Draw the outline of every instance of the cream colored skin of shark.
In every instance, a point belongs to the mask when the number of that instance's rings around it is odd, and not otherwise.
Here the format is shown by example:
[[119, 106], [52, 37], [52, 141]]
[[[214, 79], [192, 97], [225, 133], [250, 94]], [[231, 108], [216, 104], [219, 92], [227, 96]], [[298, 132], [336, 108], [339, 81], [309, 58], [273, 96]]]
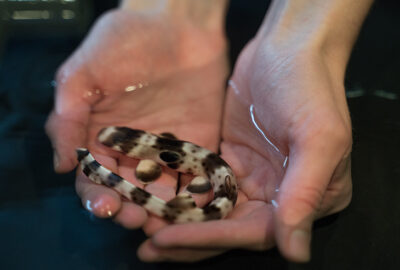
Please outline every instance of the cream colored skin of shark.
[[199, 208], [195, 207], [197, 208], [189, 209], [188, 209], [182, 212], [183, 213], [177, 216], [177, 217], [174, 221], [174, 223], [188, 223], [189, 221], [192, 222], [200, 222], [205, 220], [203, 209]]
[[131, 150], [128, 154], [128, 156], [135, 157], [142, 159], [150, 159], [159, 163], [160, 163], [159, 160], [154, 160], [155, 157], [158, 157], [159, 150], [153, 149], [151, 146], [156, 144], [157, 137], [152, 134], [147, 133], [140, 137], [140, 138], [138, 142], [137, 141], [138, 145]]
[[111, 134], [116, 132], [116, 131], [115, 127], [108, 127], [108, 128], [101, 130], [103, 131], [99, 134], [98, 139], [101, 142], [107, 141], [106, 140]]
[[[156, 162], [150, 159], [143, 159], [141, 160], [140, 160], [136, 168], [136, 173], [145, 173], [152, 170], [157, 169], [161, 170], [161, 166]], [[136, 179], [144, 185], [150, 184], [151, 183], [157, 180], [157, 178], [150, 181], [142, 181], [137, 175]]]
[[216, 207], [220, 209], [221, 215], [221, 219], [225, 218], [232, 210], [233, 208], [233, 203], [225, 197], [220, 197], [222, 198], [218, 198], [210, 203], [212, 204], [210, 205], [215, 205]]
[[[231, 169], [226, 167], [221, 167], [217, 169], [216, 169], [214, 173], [211, 178], [213, 179], [213, 184], [214, 182], [215, 187], [219, 187], [221, 185], [225, 185], [225, 178], [228, 174], [230, 176], [232, 183], [232, 184], [236, 184], [236, 179], [234, 175], [233, 174]], [[218, 177], [219, 176], [221, 177]]]

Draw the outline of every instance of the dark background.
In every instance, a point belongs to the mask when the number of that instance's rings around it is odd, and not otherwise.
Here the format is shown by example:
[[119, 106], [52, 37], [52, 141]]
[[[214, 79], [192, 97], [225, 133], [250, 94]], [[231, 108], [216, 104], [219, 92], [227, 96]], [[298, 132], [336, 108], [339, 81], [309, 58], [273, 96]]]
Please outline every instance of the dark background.
[[[300, 265], [286, 262], [275, 249], [263, 252], [233, 251], [198, 264], [143, 264], [135, 256], [137, 247], [145, 238], [141, 230], [127, 231], [109, 221], [96, 219], [83, 209], [74, 190], [74, 174], [57, 175], [52, 172], [52, 149], [43, 129], [43, 125], [52, 106], [54, 91], [51, 83], [57, 67], [77, 46], [95, 18], [104, 11], [115, 6], [117, 1], [4, 1], [0, 2], [0, 224], [0, 269], [222, 269], [227, 267], [234, 269], [400, 269], [400, 157], [400, 106], [399, 102], [400, 88], [400, 14], [398, 1], [377, 1], [367, 19], [354, 50], [348, 69], [346, 80], [347, 95], [353, 123], [354, 147], [352, 162], [354, 189], [353, 201], [347, 209], [339, 214], [325, 218], [316, 223], [312, 244], [313, 259], [309, 264]], [[232, 0], [227, 20], [227, 31], [231, 44], [231, 58], [233, 63], [244, 44], [254, 35], [264, 15], [268, 5], [265, 1]]]

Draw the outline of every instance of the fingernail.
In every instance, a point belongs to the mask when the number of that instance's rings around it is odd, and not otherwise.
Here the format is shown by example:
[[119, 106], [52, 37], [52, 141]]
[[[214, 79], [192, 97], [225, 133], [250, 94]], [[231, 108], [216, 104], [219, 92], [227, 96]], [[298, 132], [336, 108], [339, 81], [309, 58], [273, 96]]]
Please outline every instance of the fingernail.
[[98, 216], [105, 217], [112, 217], [113, 215], [113, 213], [111, 209], [111, 205], [105, 200], [102, 198], [97, 200], [92, 204], [92, 212], [96, 212], [94, 213]]
[[55, 150], [53, 156], [53, 161], [54, 169], [57, 170], [60, 164], [60, 160], [57, 152]]
[[310, 248], [311, 234], [307, 231], [301, 229], [297, 229], [292, 232], [292, 233], [290, 237], [289, 247], [289, 251], [292, 257], [297, 261], [301, 262], [305, 262], [310, 260]]

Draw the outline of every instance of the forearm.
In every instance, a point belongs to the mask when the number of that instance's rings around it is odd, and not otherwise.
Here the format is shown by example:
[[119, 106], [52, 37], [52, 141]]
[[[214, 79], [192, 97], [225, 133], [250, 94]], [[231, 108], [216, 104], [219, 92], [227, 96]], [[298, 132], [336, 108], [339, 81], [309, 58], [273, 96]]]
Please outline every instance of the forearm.
[[285, 49], [295, 49], [301, 50], [305, 48], [311, 48], [317, 52], [323, 52], [328, 58], [332, 58], [341, 66], [345, 67], [356, 39], [359, 31], [373, 0], [275, 0], [272, 4], [257, 36], [262, 39], [267, 40], [268, 44], [274, 48]]
[[213, 30], [221, 30], [224, 25], [226, 9], [229, 0], [156, 0], [122, 0], [120, 6], [122, 9], [135, 11], [145, 13], [158, 13], [170, 16], [178, 20], [184, 20], [189, 21], [198, 26]]

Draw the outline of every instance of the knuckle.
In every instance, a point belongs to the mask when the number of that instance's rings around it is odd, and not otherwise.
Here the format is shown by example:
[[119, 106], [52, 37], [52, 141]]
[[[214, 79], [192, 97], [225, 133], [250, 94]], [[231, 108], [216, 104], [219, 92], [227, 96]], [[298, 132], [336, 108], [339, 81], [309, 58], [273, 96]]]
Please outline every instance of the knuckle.
[[333, 125], [335, 126], [334, 130], [331, 131], [332, 138], [332, 142], [336, 144], [337, 145], [343, 146], [347, 148], [350, 148], [352, 143], [352, 140], [351, 129], [346, 127], [343, 122], [339, 122]]
[[304, 188], [298, 193], [289, 195], [290, 199], [285, 201], [280, 204], [280, 218], [284, 224], [289, 225], [296, 225], [303, 221], [305, 218], [309, 218], [317, 213], [321, 207], [321, 203], [324, 195], [323, 191], [316, 187], [310, 186]]
[[347, 180], [345, 180], [345, 181], [341, 187], [331, 190], [327, 191], [330, 193], [329, 199], [330, 197], [330, 201], [327, 202], [327, 204], [325, 211], [323, 211], [326, 215], [333, 214], [341, 211], [348, 207], [350, 205], [352, 198], [352, 186], [351, 179]]
[[256, 251], [262, 251], [270, 249], [273, 245], [270, 241], [261, 241], [263, 242], [256, 243], [253, 245], [248, 247], [248, 249]]
[[45, 123], [44, 128], [46, 133], [50, 138], [52, 134], [53, 134], [55, 121], [54, 122], [54, 117], [55, 117], [53, 113], [51, 113]]

